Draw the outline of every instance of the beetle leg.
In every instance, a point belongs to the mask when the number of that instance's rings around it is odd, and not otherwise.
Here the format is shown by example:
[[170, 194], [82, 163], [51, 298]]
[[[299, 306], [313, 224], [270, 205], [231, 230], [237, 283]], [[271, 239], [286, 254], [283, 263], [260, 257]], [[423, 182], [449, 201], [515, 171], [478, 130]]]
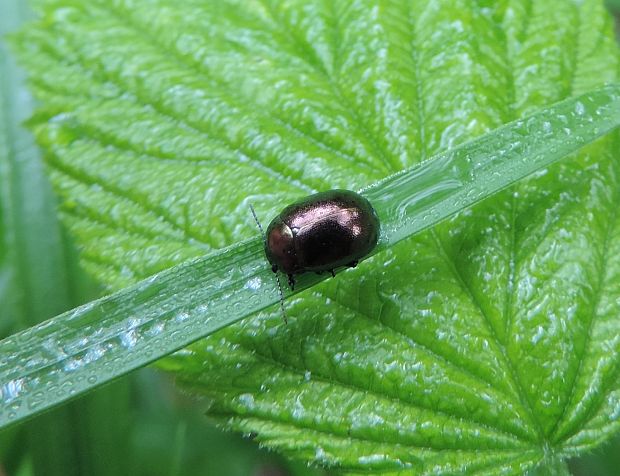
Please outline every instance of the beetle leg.
[[278, 269], [277, 265], [275, 264], [273, 264], [271, 270], [272, 268], [272, 272], [274, 273], [277, 273]]
[[357, 260], [355, 260], [350, 263], [347, 265], [351, 268], [355, 268], [358, 265], [359, 261]]
[[289, 274], [288, 277], [288, 283], [292, 291], [294, 290], [295, 280], [293, 275], [291, 274]]
[[335, 274], [334, 269], [332, 269], [330, 270], [332, 277], [335, 277]]

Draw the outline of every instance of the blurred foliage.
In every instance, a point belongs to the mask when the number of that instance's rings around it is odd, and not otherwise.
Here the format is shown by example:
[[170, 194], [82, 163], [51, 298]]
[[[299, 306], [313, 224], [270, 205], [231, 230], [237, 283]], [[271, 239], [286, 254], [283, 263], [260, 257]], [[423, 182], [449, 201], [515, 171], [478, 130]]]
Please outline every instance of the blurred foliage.
[[616, 16], [620, 10], [620, 0], [606, 0], [606, 3], [612, 12], [612, 14], [613, 12]]

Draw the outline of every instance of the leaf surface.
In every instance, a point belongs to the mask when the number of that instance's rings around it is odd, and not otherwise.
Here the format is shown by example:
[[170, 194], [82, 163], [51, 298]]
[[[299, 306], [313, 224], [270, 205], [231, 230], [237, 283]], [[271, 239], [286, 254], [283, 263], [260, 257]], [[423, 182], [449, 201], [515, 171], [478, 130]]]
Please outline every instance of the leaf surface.
[[[562, 99], [618, 79], [618, 55], [610, 18], [599, 1], [393, 1], [380, 4], [360, 1], [273, 1], [172, 2], [168, 0], [76, 2], [46, 1], [41, 22], [24, 33], [19, 47], [43, 106], [32, 122], [46, 154], [55, 186], [63, 201], [62, 214], [82, 248], [84, 266], [114, 290], [168, 267], [255, 234], [247, 213], [252, 202], [261, 217], [272, 217], [284, 203], [312, 191], [337, 187], [356, 189]], [[257, 435], [259, 441], [305, 459], [352, 472], [414, 470], [421, 473], [515, 474], [593, 448], [617, 429], [619, 409], [618, 230], [618, 135], [608, 135], [576, 156], [375, 257], [356, 270], [322, 284], [287, 305], [292, 323], [284, 327], [276, 310], [222, 331], [161, 363], [188, 388], [211, 399], [210, 416], [229, 427]]]

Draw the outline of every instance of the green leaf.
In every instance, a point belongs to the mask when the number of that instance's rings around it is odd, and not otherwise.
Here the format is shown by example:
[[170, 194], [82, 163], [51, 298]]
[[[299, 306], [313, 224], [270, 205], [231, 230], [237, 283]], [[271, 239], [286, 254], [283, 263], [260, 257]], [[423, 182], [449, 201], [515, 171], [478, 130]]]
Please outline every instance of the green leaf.
[[[33, 123], [63, 205], [61, 213], [81, 246], [84, 266], [113, 290], [165, 268], [256, 234], [248, 214], [248, 203], [255, 203], [261, 217], [270, 217], [293, 198], [319, 189], [360, 187], [435, 155], [434, 161], [368, 191], [383, 220], [385, 248], [521, 177], [529, 164], [545, 165], [610, 129], [619, 108], [613, 87], [560, 105], [503, 130], [495, 128], [569, 96], [586, 92], [618, 77], [618, 56], [610, 19], [600, 1], [512, 1], [270, 2], [72, 1], [45, 1], [41, 21], [23, 33], [17, 43], [42, 106]], [[210, 416], [228, 427], [257, 435], [258, 440], [300, 458], [352, 472], [403, 470], [430, 473], [520, 474], [541, 464], [547, 473], [565, 469], [561, 460], [598, 445], [617, 429], [619, 412], [617, 286], [618, 135], [611, 135], [587, 148], [582, 153], [416, 237], [378, 254], [358, 269], [320, 285], [288, 305], [291, 325], [284, 327], [276, 310], [225, 330], [162, 362], [186, 387], [211, 399]], [[261, 263], [260, 242], [256, 240], [179, 267], [137, 286], [4, 344], [19, 358], [25, 338], [77, 344], [41, 360], [53, 369], [33, 368], [32, 375], [68, 379], [65, 366], [72, 358], [81, 372], [90, 358], [101, 365], [92, 377], [104, 382], [275, 301], [268, 272]], [[415, 174], [429, 197], [406, 185]], [[73, 381], [63, 395], [95, 385]], [[455, 147], [478, 135], [481, 141]]]

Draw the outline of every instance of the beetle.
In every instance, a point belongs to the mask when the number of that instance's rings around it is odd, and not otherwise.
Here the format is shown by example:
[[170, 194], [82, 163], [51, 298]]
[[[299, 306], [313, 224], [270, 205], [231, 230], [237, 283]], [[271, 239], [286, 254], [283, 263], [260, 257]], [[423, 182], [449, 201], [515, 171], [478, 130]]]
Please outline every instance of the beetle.
[[314, 194], [300, 200], [286, 207], [272, 220], [267, 229], [265, 237], [265, 252], [274, 272], [280, 271], [288, 275], [289, 285], [293, 290], [295, 282], [294, 276], [306, 272], [322, 273], [328, 271], [334, 275], [334, 269], [344, 266], [353, 267], [373, 250], [377, 243], [380, 230], [379, 220], [373, 207], [367, 199], [350, 190], [336, 189]]

